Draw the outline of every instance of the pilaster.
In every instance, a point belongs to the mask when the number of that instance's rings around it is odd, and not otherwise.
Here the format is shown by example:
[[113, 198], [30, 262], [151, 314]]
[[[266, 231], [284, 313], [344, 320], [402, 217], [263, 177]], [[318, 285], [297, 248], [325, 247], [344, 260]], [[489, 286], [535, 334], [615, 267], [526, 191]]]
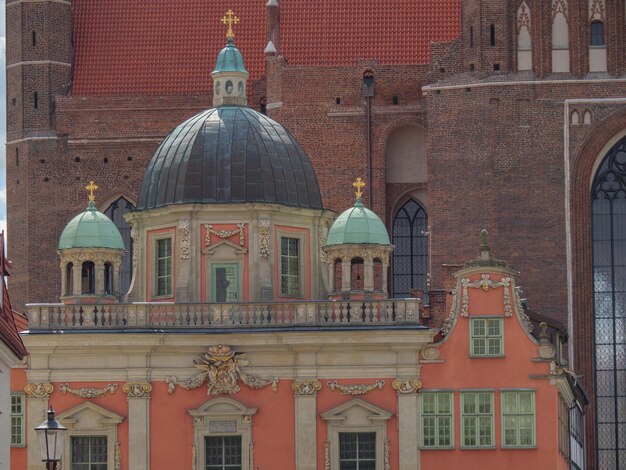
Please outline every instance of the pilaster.
[[418, 395], [414, 393], [408, 394], [398, 394], [398, 424], [399, 446], [399, 470], [419, 470], [420, 466], [420, 460], [418, 442]]
[[296, 443], [296, 470], [317, 470], [316, 459], [317, 442], [316, 435], [317, 431], [316, 426], [317, 421], [316, 404], [316, 399], [317, 391], [321, 389], [321, 384], [317, 379], [292, 382], [292, 388], [295, 393], [295, 421]]
[[129, 468], [136, 470], [150, 470], [150, 394], [152, 387], [148, 382], [127, 382], [122, 388], [128, 399], [129, 452]]

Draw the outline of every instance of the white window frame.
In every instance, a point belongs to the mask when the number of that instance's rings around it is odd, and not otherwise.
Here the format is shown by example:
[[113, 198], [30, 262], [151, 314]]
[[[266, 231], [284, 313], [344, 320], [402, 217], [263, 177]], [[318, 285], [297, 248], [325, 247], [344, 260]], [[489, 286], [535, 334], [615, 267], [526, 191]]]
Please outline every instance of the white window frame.
[[[534, 389], [500, 389], [500, 411], [501, 433], [501, 446], [505, 449], [531, 449], [536, 448], [537, 431], [536, 426], [536, 394]], [[532, 443], [528, 445], [514, 444], [506, 444], [505, 435], [505, 416], [529, 416], [532, 415]], [[515, 394], [517, 403], [519, 406], [519, 393], [531, 393], [531, 399], [532, 413], [521, 413], [518, 408], [518, 413], [514, 414], [510, 413], [505, 413], [505, 396], [508, 394]], [[518, 432], [517, 439], [519, 443], [520, 437], [519, 432], [520, 430], [518, 421], [517, 430]]]
[[327, 423], [327, 432], [329, 443], [330, 470], [339, 470], [339, 433], [365, 433], [372, 432], [376, 433], [376, 461], [375, 466], [376, 470], [385, 470], [385, 446], [387, 442], [387, 423], [394, 414], [360, 399], [354, 399], [320, 415]]
[[[470, 357], [475, 358], [499, 358], [504, 357], [505, 353], [504, 328], [504, 318], [499, 316], [482, 316], [478, 317], [471, 317], [469, 326], [470, 334]], [[489, 354], [489, 348], [488, 339], [495, 337], [488, 334], [488, 320], [498, 320], [500, 331], [500, 333], [498, 337], [500, 341], [500, 350], [499, 354]], [[486, 335], [476, 337], [474, 333], [474, 325], [476, 321], [485, 321]], [[476, 353], [474, 345], [474, 338], [485, 338], [485, 354], [480, 354]]]
[[[454, 404], [455, 396], [453, 390], [422, 390], [420, 393], [420, 449], [426, 450], [449, 449], [455, 449], [455, 429], [454, 425], [455, 417], [455, 409]], [[438, 443], [435, 445], [424, 445], [424, 417], [439, 417], [442, 416], [450, 416], [450, 445], [441, 445]], [[450, 413], [448, 414], [438, 413], [426, 415], [424, 412], [424, 400], [426, 395], [447, 395], [450, 399]], [[436, 438], [439, 442], [439, 437], [437, 434]]]
[[[26, 428], [26, 405], [25, 394], [20, 392], [11, 392], [10, 397], [11, 397], [10, 408], [10, 414], [9, 425], [10, 437], [11, 442], [10, 446], [15, 448], [18, 447], [25, 447], [26, 445], [25, 426]], [[21, 422], [20, 427], [20, 443], [13, 443], [13, 418], [20, 418]], [[19, 398], [21, 403], [21, 413], [13, 413], [13, 398]]]
[[[118, 434], [118, 427], [124, 418], [104, 408], [89, 402], [84, 403], [62, 413], [57, 416], [57, 420], [68, 429], [65, 438], [64, 449], [65, 461], [69, 468], [71, 460], [71, 438], [85, 436], [106, 436], [107, 440], [107, 468], [115, 468], [116, 461], [120, 461]], [[94, 413], [99, 418], [94, 420]]]
[[[149, 237], [150, 243], [151, 259], [150, 280], [151, 290], [150, 288], [151, 299], [155, 300], [162, 299], [170, 299], [175, 297], [176, 285], [176, 278], [175, 274], [176, 264], [176, 240], [174, 227], [170, 230], [159, 233], [151, 233]], [[169, 294], [158, 294], [158, 242], [165, 239], [170, 239], [172, 254], [172, 292]]]
[[251, 458], [252, 428], [252, 417], [257, 412], [257, 408], [249, 408], [234, 399], [220, 397], [208, 401], [203, 404], [199, 408], [188, 410], [188, 414], [193, 418], [195, 457], [194, 468], [205, 468], [206, 456], [205, 437], [212, 436], [241, 436], [242, 470], [252, 470], [254, 463]]
[[[495, 390], [491, 389], [467, 389], [465, 390], [460, 390], [460, 426], [461, 430], [460, 437], [461, 440], [460, 445], [460, 449], [493, 449], [496, 447], [495, 424], [496, 415], [495, 414]], [[476, 445], [465, 445], [465, 434], [466, 428], [464, 424], [464, 419], [466, 415], [464, 412], [464, 406], [466, 398], [470, 394], [490, 394], [490, 406], [491, 410], [490, 417], [491, 418], [490, 429], [491, 442], [487, 445], [480, 445], [480, 424], [477, 425]], [[488, 415], [477, 412], [468, 415], [479, 418]]]
[[[306, 273], [307, 267], [305, 266], [306, 262], [307, 238], [308, 233], [298, 231], [294, 232], [281, 229], [276, 229], [277, 245], [277, 257], [276, 261], [277, 283], [277, 295], [281, 298], [304, 298], [306, 294]], [[282, 293], [282, 238], [298, 239], [298, 259], [299, 264], [298, 268], [299, 284], [299, 292], [296, 294]]]

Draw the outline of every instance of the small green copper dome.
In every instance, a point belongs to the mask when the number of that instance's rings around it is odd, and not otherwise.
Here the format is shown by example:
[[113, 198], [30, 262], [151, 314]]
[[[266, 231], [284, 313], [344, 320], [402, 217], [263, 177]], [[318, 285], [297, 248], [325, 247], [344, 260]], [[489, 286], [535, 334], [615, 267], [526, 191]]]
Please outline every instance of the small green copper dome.
[[97, 210], [94, 202], [90, 201], [87, 209], [72, 219], [66, 226], [63, 231], [59, 240], [58, 249], [61, 250], [72, 248], [104, 248], [124, 250], [124, 244], [120, 232], [113, 222], [104, 214]]
[[354, 206], [344, 212], [334, 221], [329, 230], [327, 238], [327, 245], [352, 244], [371, 244], [390, 245], [389, 237], [386, 229], [380, 218], [372, 211], [364, 207], [359, 197]]
[[234, 46], [232, 38], [228, 38], [227, 46], [220, 51], [217, 57], [215, 68], [213, 72], [240, 72], [247, 73], [244, 64], [243, 57], [239, 50]]

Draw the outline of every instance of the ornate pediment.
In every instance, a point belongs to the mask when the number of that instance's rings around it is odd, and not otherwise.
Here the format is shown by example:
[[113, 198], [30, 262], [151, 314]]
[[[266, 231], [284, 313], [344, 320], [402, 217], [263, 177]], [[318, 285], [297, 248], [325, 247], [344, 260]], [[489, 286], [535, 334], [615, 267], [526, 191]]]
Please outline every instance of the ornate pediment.
[[239, 255], [247, 253], [247, 249], [244, 247], [235, 244], [227, 240], [222, 240], [216, 243], [205, 247], [202, 251], [202, 253], [211, 255], [215, 255], [219, 251], [225, 251], [231, 254]]
[[198, 359], [193, 361], [195, 367], [201, 371], [198, 375], [183, 379], [175, 377], [167, 377], [168, 393], [173, 394], [177, 386], [186, 389], [193, 389], [198, 388], [207, 382], [207, 395], [232, 394], [239, 392], [241, 388], [239, 382], [253, 389], [259, 389], [270, 385], [272, 391], [277, 392], [278, 377], [262, 378], [245, 373], [242, 369], [249, 364], [245, 353], [237, 353], [226, 345], [209, 346], [208, 352]]

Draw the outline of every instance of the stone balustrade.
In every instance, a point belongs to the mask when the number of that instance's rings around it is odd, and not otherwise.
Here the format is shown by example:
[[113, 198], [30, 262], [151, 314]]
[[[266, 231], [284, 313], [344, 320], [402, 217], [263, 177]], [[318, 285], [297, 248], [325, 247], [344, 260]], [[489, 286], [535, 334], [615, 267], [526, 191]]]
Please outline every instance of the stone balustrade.
[[315, 301], [260, 303], [188, 303], [146, 302], [119, 304], [27, 304], [30, 330], [116, 329], [137, 330], [141, 329], [248, 328], [262, 327], [287, 328], [297, 326], [332, 327], [344, 327], [368, 325], [385, 325], [420, 324], [421, 300], [410, 298], [366, 301]]

